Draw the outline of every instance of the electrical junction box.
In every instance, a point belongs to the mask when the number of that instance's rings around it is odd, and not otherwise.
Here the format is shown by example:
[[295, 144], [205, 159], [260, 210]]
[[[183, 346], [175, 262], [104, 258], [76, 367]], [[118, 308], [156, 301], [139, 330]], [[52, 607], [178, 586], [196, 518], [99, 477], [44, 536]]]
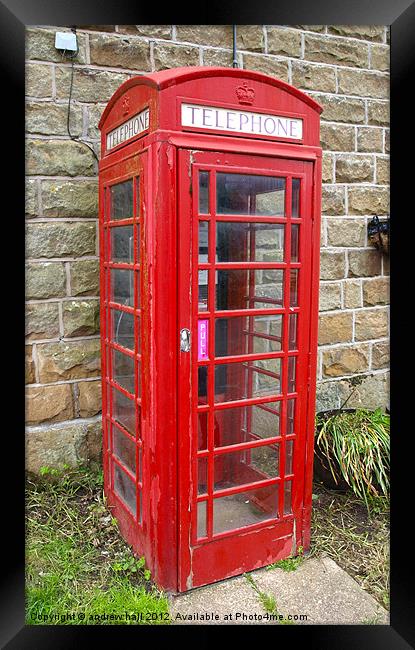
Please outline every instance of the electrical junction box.
[[77, 50], [77, 40], [76, 35], [72, 32], [57, 32], [55, 38], [55, 48], [59, 50], [71, 51], [76, 52]]

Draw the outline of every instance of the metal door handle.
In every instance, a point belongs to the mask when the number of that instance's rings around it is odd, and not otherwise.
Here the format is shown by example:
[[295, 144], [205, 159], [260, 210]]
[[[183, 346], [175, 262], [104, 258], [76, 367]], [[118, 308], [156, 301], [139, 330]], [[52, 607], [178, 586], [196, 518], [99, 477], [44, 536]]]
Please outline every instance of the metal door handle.
[[180, 350], [183, 352], [189, 352], [190, 350], [190, 330], [186, 328], [184, 328], [180, 330]]

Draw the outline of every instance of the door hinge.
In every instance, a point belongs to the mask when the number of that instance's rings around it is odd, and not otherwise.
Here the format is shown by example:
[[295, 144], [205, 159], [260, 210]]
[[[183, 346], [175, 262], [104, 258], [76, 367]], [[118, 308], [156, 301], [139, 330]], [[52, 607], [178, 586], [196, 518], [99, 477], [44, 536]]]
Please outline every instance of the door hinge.
[[189, 191], [190, 196], [192, 197], [193, 193], [193, 187], [192, 178], [190, 178]]

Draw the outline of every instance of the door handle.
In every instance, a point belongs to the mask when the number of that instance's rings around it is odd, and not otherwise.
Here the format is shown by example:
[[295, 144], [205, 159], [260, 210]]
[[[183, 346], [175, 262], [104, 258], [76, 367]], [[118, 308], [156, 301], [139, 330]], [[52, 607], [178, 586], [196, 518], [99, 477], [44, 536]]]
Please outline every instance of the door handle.
[[183, 352], [189, 352], [190, 350], [190, 330], [186, 328], [182, 328], [180, 331], [180, 350]]

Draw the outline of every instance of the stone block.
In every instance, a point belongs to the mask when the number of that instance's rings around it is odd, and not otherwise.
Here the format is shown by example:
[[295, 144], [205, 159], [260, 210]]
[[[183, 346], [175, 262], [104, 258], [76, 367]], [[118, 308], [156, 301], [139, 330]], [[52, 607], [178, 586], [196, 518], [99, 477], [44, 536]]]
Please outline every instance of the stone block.
[[282, 28], [278, 26], [267, 26], [266, 30], [267, 32], [267, 39], [268, 53], [278, 55], [296, 58], [301, 58], [301, 35], [298, 31], [290, 29]]
[[85, 145], [75, 141], [67, 140], [28, 140], [26, 151], [26, 174], [31, 175], [54, 176], [90, 176], [95, 175], [94, 158], [92, 153]]
[[159, 43], [157, 42], [154, 47], [154, 59], [155, 71], [169, 69], [173, 67], [194, 66], [199, 66], [199, 48], [190, 46], [181, 46]]
[[288, 65], [287, 61], [281, 60], [268, 56], [263, 56], [244, 54], [243, 57], [243, 67], [246, 69], [274, 76], [284, 81], [288, 81]]
[[362, 307], [362, 297], [361, 282], [353, 280], [346, 280], [343, 285], [344, 307], [350, 309]]
[[72, 467], [86, 464], [91, 461], [101, 461], [102, 437], [101, 423], [99, 419], [90, 421], [75, 421], [70, 423], [28, 427], [26, 433], [26, 469], [37, 474], [43, 466], [59, 469], [63, 469], [66, 464]]
[[38, 189], [38, 180], [26, 180], [25, 189], [25, 214], [26, 218], [33, 218], [39, 216]]
[[43, 299], [61, 297], [66, 295], [66, 276], [64, 267], [62, 263], [50, 262], [44, 263], [35, 263], [26, 265], [26, 273], [25, 277], [26, 285], [26, 300], [37, 299]]
[[345, 215], [345, 191], [344, 187], [333, 185], [326, 185], [322, 187], [322, 194], [321, 198], [322, 204], [322, 214], [327, 215]]
[[346, 219], [332, 218], [334, 219], [327, 218], [327, 245], [335, 247], [361, 247], [365, 245], [366, 223], [364, 219], [359, 220], [347, 218]]
[[347, 95], [358, 95], [362, 97], [385, 99], [389, 98], [389, 76], [375, 72], [370, 72], [346, 69], [342, 70], [338, 70], [338, 92]]
[[390, 47], [387, 45], [379, 45], [375, 44], [371, 46], [371, 57], [370, 55], [371, 63], [371, 68], [379, 70], [385, 72], [389, 72], [390, 68]]
[[47, 421], [50, 422], [61, 421], [71, 419], [74, 415], [71, 384], [60, 384], [53, 386], [39, 386], [27, 388], [26, 397], [26, 420], [27, 424], [33, 424]]
[[373, 157], [369, 156], [348, 154], [344, 154], [336, 156], [336, 166], [335, 170], [336, 178], [336, 182], [341, 183], [351, 183], [374, 182], [374, 170]]
[[118, 67], [128, 69], [143, 71], [151, 71], [150, 53], [150, 47], [147, 41], [133, 38], [135, 37], [122, 37], [104, 34], [90, 35], [90, 53], [91, 63], [99, 66]]
[[383, 130], [375, 128], [367, 127], [359, 127], [357, 131], [357, 150], [360, 152], [378, 152], [383, 153]]
[[102, 398], [101, 381], [90, 381], [86, 382], [81, 382], [78, 384], [79, 394], [79, 401], [80, 417], [90, 417], [99, 413], [102, 408]]
[[348, 187], [348, 206], [349, 214], [354, 215], [385, 215], [389, 214], [389, 188], [384, 188], [369, 186], [362, 187]]
[[[31, 134], [50, 135], [67, 135], [67, 116], [68, 108], [66, 104], [58, 104], [50, 102], [28, 102], [26, 105], [25, 116], [26, 132]], [[82, 107], [78, 105], [72, 105], [70, 115], [70, 130], [72, 135], [78, 137], [82, 135], [83, 120]]]
[[[129, 78], [128, 73], [123, 73], [104, 70], [99, 70], [95, 68], [75, 68], [73, 76], [73, 87], [72, 96], [75, 101], [96, 103], [97, 102], [108, 102], [113, 94], [121, 84]], [[67, 67], [56, 66], [55, 70], [56, 88], [56, 95], [58, 99], [68, 99], [69, 94], [71, 70]]]
[[390, 300], [389, 289], [389, 277], [379, 277], [377, 278], [363, 280], [363, 300], [364, 306], [372, 306], [382, 304], [388, 304]]
[[207, 45], [214, 47], [231, 48], [232, 44], [232, 25], [176, 25], [176, 41], [184, 41], [192, 44]]
[[39, 376], [41, 383], [46, 383], [68, 379], [86, 378], [99, 376], [100, 368], [100, 341], [97, 339], [86, 339], [73, 342], [45, 343], [37, 346]]
[[333, 280], [345, 278], [346, 269], [345, 254], [344, 252], [337, 252], [322, 250], [320, 257], [320, 279], [325, 280]]
[[323, 107], [322, 119], [326, 121], [354, 124], [362, 124], [366, 122], [365, 105], [364, 100], [356, 98], [345, 97], [337, 95], [327, 95], [313, 94], [313, 98]]
[[337, 377], [365, 372], [369, 369], [369, 345], [356, 346], [336, 348], [322, 351], [322, 367], [323, 377]]
[[99, 260], [81, 260], [70, 263], [70, 274], [71, 294], [72, 296], [89, 295], [95, 296], [99, 294]]
[[373, 41], [383, 42], [384, 28], [383, 26], [375, 25], [330, 25], [328, 28], [328, 33], [340, 36], [356, 38]]
[[25, 67], [25, 95], [29, 97], [40, 98], [52, 98], [52, 66], [50, 65], [37, 64], [33, 63], [27, 63]]
[[30, 303], [26, 305], [25, 320], [25, 330], [26, 340], [47, 339], [51, 339], [59, 337], [59, 306], [55, 301], [50, 303]]
[[367, 102], [368, 110], [368, 124], [376, 126], [388, 126], [390, 121], [389, 110], [389, 102], [371, 101], [370, 100]]
[[237, 50], [247, 50], [257, 52], [264, 52], [264, 35], [262, 25], [238, 25], [237, 32]]
[[380, 253], [376, 250], [357, 250], [348, 252], [349, 267], [349, 271], [348, 273], [349, 277], [364, 277], [380, 275], [381, 269], [381, 260]]
[[319, 290], [319, 311], [326, 311], [340, 309], [341, 307], [341, 285], [338, 283], [321, 283]]
[[383, 338], [388, 336], [389, 332], [388, 322], [389, 324], [388, 309], [364, 309], [355, 313], [355, 337], [358, 341]]
[[[171, 39], [171, 25], [117, 25], [117, 29], [119, 33], [131, 34], [150, 38]], [[108, 31], [107, 29], [102, 31]]]
[[322, 158], [322, 183], [334, 183], [333, 172], [333, 161], [334, 157], [333, 154], [324, 151]]
[[354, 67], [367, 68], [368, 64], [369, 51], [367, 44], [340, 38], [329, 38], [322, 36], [309, 34], [305, 34], [305, 59], [325, 63]]
[[30, 384], [35, 383], [35, 368], [33, 358], [33, 350], [32, 346], [28, 345], [29, 346], [25, 346], [25, 384]]
[[76, 218], [80, 217], [97, 218], [98, 214], [98, 180], [72, 180], [68, 179], [63, 181], [53, 180], [48, 180], [42, 181], [41, 186], [43, 215], [49, 217], [61, 217]]
[[100, 315], [99, 310], [99, 300], [75, 300], [73, 301], [65, 301], [63, 304], [63, 324], [65, 337], [75, 337], [93, 335], [99, 332], [100, 324], [99, 319]]
[[381, 341], [372, 344], [372, 369], [380, 369], [389, 367], [390, 357], [390, 346], [389, 341]]
[[[71, 30], [65, 27], [61, 26], [55, 29], [46, 29], [35, 26], [26, 28], [26, 60], [39, 60], [58, 63], [67, 63], [71, 61], [63, 52], [55, 48], [55, 41], [56, 31], [65, 32], [70, 32]], [[77, 33], [78, 51], [74, 59], [76, 64], [83, 64], [87, 63], [86, 47], [86, 35], [81, 33]]]
[[304, 61], [292, 61], [292, 84], [296, 87], [306, 90], [311, 90], [323, 92], [336, 93], [336, 82], [335, 69], [331, 67], [319, 65], [314, 65]]
[[324, 313], [319, 316], [319, 332], [318, 341], [319, 345], [325, 345], [352, 341], [353, 331], [353, 314], [350, 312], [336, 312], [334, 313]]
[[90, 255], [95, 255], [96, 229], [96, 223], [88, 222], [61, 223], [53, 222], [51, 223], [39, 223], [27, 225], [26, 239], [26, 253], [28, 258], [48, 258]]
[[381, 184], [390, 185], [390, 162], [389, 157], [386, 158], [376, 157], [376, 183]]
[[347, 126], [339, 124], [327, 124], [322, 121], [320, 132], [320, 140], [323, 150], [338, 151], [354, 151], [355, 147], [355, 128], [351, 126]]

